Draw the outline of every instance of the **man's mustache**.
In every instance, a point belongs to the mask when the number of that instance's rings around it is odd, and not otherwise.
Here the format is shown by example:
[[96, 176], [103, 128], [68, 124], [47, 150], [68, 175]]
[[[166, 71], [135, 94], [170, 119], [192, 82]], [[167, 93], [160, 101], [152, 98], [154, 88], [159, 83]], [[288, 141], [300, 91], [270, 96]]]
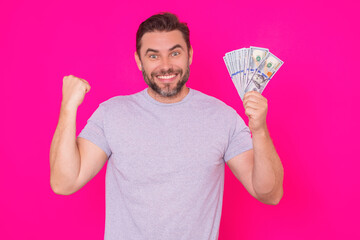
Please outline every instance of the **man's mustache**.
[[156, 72], [152, 72], [151, 75], [152, 78], [156, 77], [158, 75], [163, 75], [178, 74], [182, 75], [182, 71], [183, 72], [181, 69], [175, 71], [175, 70], [171, 68], [167, 70], [161, 70]]

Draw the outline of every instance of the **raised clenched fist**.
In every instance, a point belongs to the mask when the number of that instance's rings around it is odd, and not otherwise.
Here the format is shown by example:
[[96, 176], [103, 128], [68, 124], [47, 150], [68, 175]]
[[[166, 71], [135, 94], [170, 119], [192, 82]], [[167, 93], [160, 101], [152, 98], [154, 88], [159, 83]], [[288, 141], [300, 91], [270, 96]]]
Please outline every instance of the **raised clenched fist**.
[[90, 87], [89, 83], [85, 80], [74, 76], [72, 75], [68, 75], [70, 76], [66, 76], [63, 78], [63, 82], [62, 95], [63, 95], [62, 102], [62, 107], [69, 108], [78, 108], [81, 103], [83, 102], [85, 94], [90, 91]]

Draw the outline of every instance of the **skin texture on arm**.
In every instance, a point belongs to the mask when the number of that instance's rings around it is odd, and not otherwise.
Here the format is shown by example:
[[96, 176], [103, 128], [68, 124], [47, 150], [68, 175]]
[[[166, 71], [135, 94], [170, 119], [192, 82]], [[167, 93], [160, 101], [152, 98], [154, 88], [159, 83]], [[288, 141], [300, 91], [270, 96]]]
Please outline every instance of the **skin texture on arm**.
[[73, 184], [78, 176], [80, 167], [80, 156], [78, 148], [76, 144], [76, 116], [77, 108], [71, 108], [73, 109], [62, 107], [60, 113], [59, 121], [52, 140], [50, 150], [50, 183], [51, 187], [55, 193], [60, 194], [65, 194], [68, 190]]
[[70, 194], [76, 192], [89, 182], [93, 177], [95, 177], [105, 164], [108, 159], [106, 153], [99, 147], [90, 141], [84, 138], [78, 137], [77, 139], [77, 143], [81, 158], [81, 161], [79, 175], [75, 182], [72, 190]]
[[[234, 175], [242, 184], [249, 193], [251, 195], [256, 199], [265, 204], [274, 205], [278, 204], [281, 199], [283, 195], [283, 190], [282, 186], [283, 178], [283, 169], [280, 160], [277, 163], [275, 160], [275, 164], [281, 164], [277, 166], [278, 168], [274, 168], [270, 165], [273, 164], [271, 159], [262, 159], [256, 162], [254, 154], [254, 150], [250, 150], [236, 156], [228, 161], [227, 164], [230, 169]], [[255, 163], [259, 163], [261, 166], [255, 172]], [[256, 189], [255, 184], [259, 184], [260, 188], [264, 191], [262, 192]], [[270, 164], [264, 164], [262, 160], [269, 161]], [[255, 173], [259, 174], [254, 176], [254, 172]], [[275, 178], [275, 173], [277, 175]]]
[[245, 188], [250, 194], [252, 196], [256, 199], [260, 200], [255, 191], [253, 187], [252, 180], [252, 172], [254, 163], [253, 162], [253, 150], [249, 150], [245, 152], [236, 156], [228, 161], [227, 164], [230, 169], [234, 175], [242, 184]]
[[273, 203], [278, 204], [281, 199], [283, 195], [283, 178], [284, 172], [282, 164], [273, 144], [269, 133], [266, 128], [266, 130], [257, 132], [253, 134], [254, 158], [253, 181], [253, 185], [255, 190], [260, 198]]
[[[52, 180], [51, 185], [54, 192], [61, 195], [70, 195], [78, 191], [92, 179], [102, 168], [108, 159], [106, 153], [99, 147], [93, 143], [86, 139], [79, 137], [76, 140], [76, 144], [75, 151], [77, 158], [71, 158], [73, 151], [65, 151], [69, 154], [64, 156], [63, 154], [64, 158], [69, 158], [71, 161], [66, 162], [68, 163], [65, 167], [66, 174], [64, 173], [60, 183], [54, 182], [57, 172], [53, 170], [52, 176]], [[78, 169], [80, 170], [71, 172], [71, 170], [75, 170]], [[59, 166], [54, 165], [54, 169]]]

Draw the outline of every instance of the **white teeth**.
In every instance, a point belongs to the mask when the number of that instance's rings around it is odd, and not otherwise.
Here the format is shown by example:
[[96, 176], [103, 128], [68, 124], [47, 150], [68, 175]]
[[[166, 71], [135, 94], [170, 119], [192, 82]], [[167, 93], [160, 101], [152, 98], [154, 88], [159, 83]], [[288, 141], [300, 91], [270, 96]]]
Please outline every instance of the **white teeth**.
[[177, 75], [171, 75], [169, 76], [158, 76], [158, 78], [163, 79], [169, 79], [174, 77]]

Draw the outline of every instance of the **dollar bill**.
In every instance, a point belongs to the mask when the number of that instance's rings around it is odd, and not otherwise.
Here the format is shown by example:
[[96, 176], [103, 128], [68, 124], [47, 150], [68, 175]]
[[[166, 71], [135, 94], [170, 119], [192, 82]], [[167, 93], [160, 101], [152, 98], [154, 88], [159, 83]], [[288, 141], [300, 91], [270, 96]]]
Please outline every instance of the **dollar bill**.
[[246, 54], [248, 50], [246, 48], [242, 48], [240, 54], [241, 52], [240, 67], [240, 73], [241, 85], [245, 87], [246, 86], [245, 73], [244, 75], [245, 69], [245, 59], [247, 55], [248, 54]]
[[266, 55], [269, 51], [268, 49], [264, 48], [255, 47], [251, 46], [249, 50], [248, 60], [248, 64], [247, 75], [246, 86], [249, 83], [254, 73]]
[[256, 71], [253, 75], [247, 86], [244, 91], [245, 93], [249, 91], [256, 91], [260, 93], [262, 93], [264, 89], [268, 83], [281, 66], [283, 65], [283, 61], [282, 61], [273, 54], [269, 52], [268, 52], [258, 67]]
[[236, 50], [234, 51], [235, 63], [235, 72], [234, 74], [235, 80], [237, 83], [239, 87], [240, 92], [239, 93], [244, 90], [244, 86], [241, 80], [240, 69], [240, 63], [239, 65], [240, 59], [240, 50]]
[[240, 58], [239, 54], [239, 50], [233, 50], [230, 55], [232, 60], [233, 66], [233, 76], [234, 80], [237, 84], [238, 88], [238, 93], [241, 95], [243, 95], [243, 91], [245, 86], [242, 83], [240, 77], [240, 67], [239, 62]]
[[249, 48], [245, 49], [244, 54], [244, 66], [243, 79], [245, 86], [246, 86], [248, 82], [247, 81], [247, 72], [249, 67], [248, 65], [249, 49], [247, 49]]
[[235, 50], [231, 52], [230, 53], [230, 58], [233, 70], [233, 73], [232, 73], [234, 81], [236, 81], [237, 85], [239, 86], [238, 82], [237, 81], [237, 69], [236, 56], [236, 52]]
[[236, 89], [239, 94], [240, 94], [240, 87], [237, 81], [235, 80], [234, 75], [233, 65], [231, 60], [229, 56], [231, 55], [228, 54], [223, 57], [225, 64], [228, 70], [229, 74]]

